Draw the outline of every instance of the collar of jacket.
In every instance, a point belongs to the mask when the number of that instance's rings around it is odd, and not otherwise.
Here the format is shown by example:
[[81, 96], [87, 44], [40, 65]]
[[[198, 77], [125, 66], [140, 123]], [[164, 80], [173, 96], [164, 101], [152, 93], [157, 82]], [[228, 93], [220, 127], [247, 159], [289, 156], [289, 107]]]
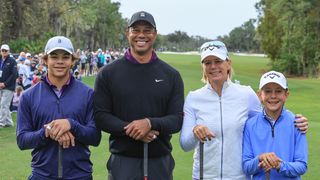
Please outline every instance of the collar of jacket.
[[[231, 85], [232, 81], [228, 78], [224, 83], [222, 89], [223, 90], [227, 88]], [[215, 91], [212, 87], [210, 83], [208, 81], [206, 84], [207, 89], [209, 89], [213, 91]]]
[[[41, 79], [41, 81], [45, 82], [46, 84], [52, 88], [56, 88], [56, 86], [52, 84], [49, 80], [47, 76], [48, 76], [47, 72], [46, 75], [44, 75]], [[70, 72], [70, 79], [65, 83], [67, 84], [63, 85], [63, 89], [68, 86], [72, 84], [75, 78], [74, 77]]]

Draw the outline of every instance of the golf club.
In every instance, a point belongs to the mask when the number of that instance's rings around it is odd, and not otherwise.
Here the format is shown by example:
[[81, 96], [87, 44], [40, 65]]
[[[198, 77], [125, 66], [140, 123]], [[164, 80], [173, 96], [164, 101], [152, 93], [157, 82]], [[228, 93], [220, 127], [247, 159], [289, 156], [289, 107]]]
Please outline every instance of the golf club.
[[266, 176], [266, 180], [270, 180], [270, 170], [265, 172]]
[[204, 143], [200, 141], [199, 143], [200, 151], [200, 180], [203, 180], [203, 167], [204, 153]]
[[[58, 144], [58, 178], [61, 179], [63, 175], [63, 171], [62, 158], [62, 149], [61, 145]], [[53, 128], [49, 125], [45, 127], [49, 130], [50, 130]]]
[[63, 171], [62, 158], [62, 149], [61, 145], [58, 144], [58, 178], [61, 179], [63, 175]]
[[143, 165], [144, 171], [143, 171], [144, 173], [144, 180], [148, 180], [148, 144], [146, 143], [144, 143], [144, 160], [143, 158], [144, 162], [144, 167]]

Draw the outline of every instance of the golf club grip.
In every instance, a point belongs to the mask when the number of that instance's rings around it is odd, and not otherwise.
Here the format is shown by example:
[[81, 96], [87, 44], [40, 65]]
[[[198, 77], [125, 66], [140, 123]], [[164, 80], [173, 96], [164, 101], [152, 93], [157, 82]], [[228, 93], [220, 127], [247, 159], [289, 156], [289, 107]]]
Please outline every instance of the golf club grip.
[[203, 167], [204, 153], [204, 143], [200, 141], [199, 148], [200, 146], [200, 180], [203, 180]]
[[144, 162], [144, 168], [143, 166], [144, 170], [143, 169], [144, 176], [144, 180], [147, 180], [148, 178], [148, 144], [146, 143], [144, 143], [144, 150], [143, 148], [144, 152], [144, 160], [143, 158]]

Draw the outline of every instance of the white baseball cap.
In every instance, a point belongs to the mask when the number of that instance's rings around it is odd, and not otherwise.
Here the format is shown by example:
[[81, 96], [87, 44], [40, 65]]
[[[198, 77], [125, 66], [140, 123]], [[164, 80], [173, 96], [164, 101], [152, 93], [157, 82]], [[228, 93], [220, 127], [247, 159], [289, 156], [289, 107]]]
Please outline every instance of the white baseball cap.
[[9, 45], [5, 44], [1, 45], [1, 51], [3, 49], [9, 51], [10, 50]]
[[288, 89], [287, 81], [285, 77], [282, 73], [275, 71], [270, 71], [262, 75], [260, 80], [259, 89], [260, 89], [264, 88], [262, 87], [269, 83], [275, 83], [279, 85], [284, 89]]
[[49, 54], [54, 51], [57, 50], [63, 50], [71, 54], [74, 54], [74, 49], [71, 40], [63, 36], [55, 36], [48, 40], [48, 41], [45, 47], [45, 54]]
[[220, 41], [210, 41], [205, 43], [200, 47], [201, 59], [201, 64], [205, 58], [209, 56], [215, 56], [222, 60], [226, 60], [229, 59], [228, 54], [227, 48], [226, 47], [224, 43]]

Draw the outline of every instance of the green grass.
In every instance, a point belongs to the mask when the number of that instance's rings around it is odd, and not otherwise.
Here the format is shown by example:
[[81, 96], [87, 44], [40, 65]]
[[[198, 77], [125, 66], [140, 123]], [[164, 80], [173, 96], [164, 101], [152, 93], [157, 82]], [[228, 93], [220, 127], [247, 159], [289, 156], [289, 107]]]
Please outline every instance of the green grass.
[[[310, 127], [307, 134], [309, 146], [309, 158], [308, 171], [303, 177], [304, 180], [317, 180], [320, 176], [320, 164], [319, 160], [320, 144], [319, 140], [320, 134], [319, 112], [320, 106], [320, 99], [318, 93], [318, 89], [320, 86], [320, 79], [304, 79], [298, 78], [296, 79], [290, 78], [289, 83], [290, 95], [286, 105], [287, 108], [296, 113], [301, 113], [309, 118]], [[21, 151], [17, 148], [15, 137], [15, 128], [0, 129], [0, 180], [21, 180], [26, 179], [31, 170], [30, 166], [31, 154], [31, 150]], [[200, 81], [202, 74], [198, 55], [185, 55], [163, 54], [159, 54], [159, 57], [165, 60], [174, 67], [179, 70], [183, 79], [185, 87], [185, 95], [190, 91], [201, 87], [204, 84]], [[231, 55], [233, 66], [235, 72], [234, 79], [240, 80], [241, 84], [250, 85], [255, 91], [258, 87], [258, 84], [261, 74], [268, 70], [267, 66], [268, 62], [268, 58], [233, 56]], [[192, 165], [192, 152], [184, 153], [179, 146], [179, 135], [175, 134], [172, 139], [173, 149], [173, 153], [176, 163], [174, 171], [174, 180], [180, 180], [191, 179]], [[102, 180], [106, 179], [106, 161], [109, 156], [108, 147], [108, 135], [104, 132], [100, 147], [91, 147], [92, 153], [92, 159], [94, 166], [94, 180]], [[87, 77], [82, 80], [93, 88], [94, 77]], [[15, 113], [13, 115], [15, 120]]]

